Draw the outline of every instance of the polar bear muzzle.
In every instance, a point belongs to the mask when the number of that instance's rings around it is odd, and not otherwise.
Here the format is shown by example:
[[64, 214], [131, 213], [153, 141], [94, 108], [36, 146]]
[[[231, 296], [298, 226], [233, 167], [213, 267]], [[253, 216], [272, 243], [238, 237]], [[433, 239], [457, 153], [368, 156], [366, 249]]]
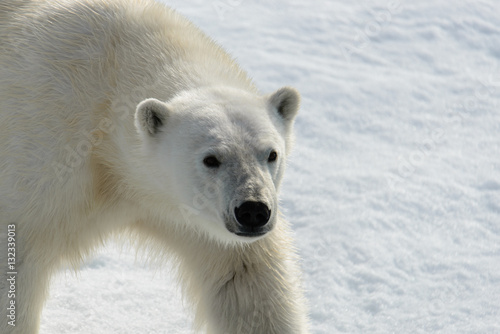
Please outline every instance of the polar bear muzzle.
[[238, 207], [236, 207], [234, 211], [237, 222], [238, 222], [240, 231], [235, 233], [242, 236], [252, 236], [261, 235], [266, 232], [263, 228], [268, 222], [271, 216], [271, 211], [265, 203], [259, 202], [247, 201], [242, 204]]

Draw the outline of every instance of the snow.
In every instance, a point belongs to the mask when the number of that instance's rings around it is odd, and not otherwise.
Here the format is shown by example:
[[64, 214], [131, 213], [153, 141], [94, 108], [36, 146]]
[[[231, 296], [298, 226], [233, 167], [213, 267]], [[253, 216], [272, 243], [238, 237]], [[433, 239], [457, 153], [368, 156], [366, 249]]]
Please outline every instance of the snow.
[[[500, 333], [500, 4], [494, 0], [467, 1], [423, 0], [413, 2], [400, 0], [346, 2], [342, 1], [245, 1], [241, 0], [191, 1], [172, 0], [167, 3], [180, 11], [226, 48], [253, 77], [263, 92], [270, 92], [284, 85], [294, 86], [302, 93], [303, 103], [296, 125], [296, 143], [281, 193], [283, 210], [295, 229], [310, 309], [311, 333]], [[150, 267], [131, 249], [111, 242], [77, 274], [63, 270], [53, 282], [41, 322], [41, 333], [192, 333], [190, 312], [184, 304], [169, 267]]]

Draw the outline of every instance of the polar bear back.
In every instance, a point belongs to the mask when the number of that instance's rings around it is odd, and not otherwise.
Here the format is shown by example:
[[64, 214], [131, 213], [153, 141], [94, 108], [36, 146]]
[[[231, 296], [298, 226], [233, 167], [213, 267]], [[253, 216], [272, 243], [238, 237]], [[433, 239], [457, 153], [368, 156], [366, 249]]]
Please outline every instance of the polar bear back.
[[[0, 63], [13, 62], [18, 66], [7, 66], [16, 69], [16, 73], [5, 73], [2, 77], [0, 84], [5, 85], [15, 76], [18, 82], [35, 85], [38, 92], [42, 86], [46, 93], [52, 93], [55, 101], [59, 97], [80, 99], [86, 102], [89, 96], [98, 97], [103, 92], [131, 92], [139, 87], [157, 85], [164, 95], [171, 95], [177, 91], [194, 86], [199, 87], [218, 80], [222, 84], [250, 90], [255, 89], [246, 75], [222, 49], [196, 27], [173, 10], [155, 2], [126, 0], [110, 1], [87, 0], [79, 1], [53, 1], [45, 2], [10, 0], [0, 3], [0, 16], [4, 13], [10, 19], [0, 21], [0, 40], [2, 44]], [[26, 15], [33, 18], [29, 21], [25, 20]]]

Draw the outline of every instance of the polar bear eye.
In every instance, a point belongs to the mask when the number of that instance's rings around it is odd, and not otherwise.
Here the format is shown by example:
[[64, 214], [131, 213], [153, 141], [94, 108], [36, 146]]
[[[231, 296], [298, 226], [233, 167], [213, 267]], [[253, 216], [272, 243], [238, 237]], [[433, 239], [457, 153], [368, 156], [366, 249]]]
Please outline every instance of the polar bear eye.
[[211, 155], [206, 157], [205, 157], [203, 161], [204, 165], [209, 168], [218, 168], [221, 164], [221, 163], [215, 156]]
[[277, 156], [278, 156], [276, 151], [273, 150], [269, 155], [268, 160], [268, 162], [273, 162], [277, 160]]

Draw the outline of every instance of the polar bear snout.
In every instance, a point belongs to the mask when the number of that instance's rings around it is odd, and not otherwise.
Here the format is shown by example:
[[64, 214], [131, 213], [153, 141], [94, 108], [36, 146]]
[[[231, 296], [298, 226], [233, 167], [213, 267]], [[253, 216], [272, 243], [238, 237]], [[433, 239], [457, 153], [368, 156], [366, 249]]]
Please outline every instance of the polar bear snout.
[[247, 201], [240, 206], [235, 208], [235, 216], [239, 224], [245, 227], [256, 228], [262, 227], [267, 224], [271, 215], [271, 211], [265, 203], [259, 202]]
[[272, 229], [271, 223], [269, 223], [271, 219], [271, 210], [264, 202], [246, 201], [239, 206], [234, 208], [234, 217], [237, 224], [234, 229], [229, 229], [238, 236], [249, 237], [256, 237], [264, 235]]

